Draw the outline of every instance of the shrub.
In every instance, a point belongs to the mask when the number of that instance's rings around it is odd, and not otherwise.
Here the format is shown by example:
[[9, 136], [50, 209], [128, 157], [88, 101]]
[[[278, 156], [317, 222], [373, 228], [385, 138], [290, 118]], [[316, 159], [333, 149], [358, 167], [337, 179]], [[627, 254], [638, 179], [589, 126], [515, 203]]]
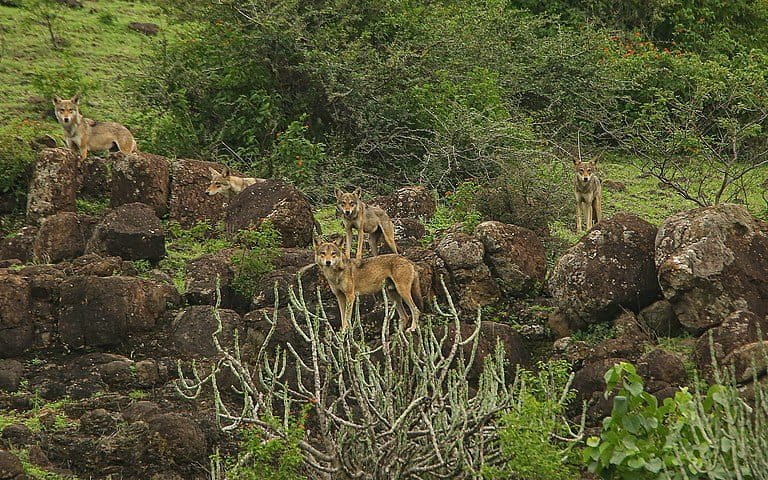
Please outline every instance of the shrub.
[[477, 208], [476, 194], [479, 188], [478, 184], [470, 179], [459, 185], [455, 192], [446, 192], [443, 204], [439, 206], [433, 218], [425, 226], [428, 233], [420, 240], [424, 245], [428, 245], [442, 233], [458, 224], [461, 231], [468, 233], [473, 232], [476, 226], [482, 221], [482, 217]]
[[569, 455], [567, 443], [555, 439], [568, 435], [567, 422], [563, 420], [567, 403], [574, 397], [568, 387], [570, 380], [570, 368], [565, 360], [546, 363], [540, 362], [536, 373], [524, 370], [519, 370], [518, 379], [517, 400], [510, 411], [502, 416], [499, 437], [501, 453], [504, 460], [503, 466], [495, 468], [486, 468], [483, 472], [483, 479], [496, 479], [523, 478], [527, 480], [562, 480], [579, 478], [575, 467], [564, 461]]
[[23, 120], [0, 127], [0, 196], [4, 197], [9, 196], [14, 198], [18, 204], [24, 198], [30, 178], [31, 168], [37, 156], [30, 146], [30, 140], [41, 133], [45, 129], [40, 123], [28, 120]]
[[550, 160], [541, 157], [518, 164], [506, 166], [504, 173], [494, 182], [478, 190], [476, 197], [477, 208], [485, 218], [524, 227], [541, 234], [548, 234], [550, 225], [573, 211], [572, 188], [569, 165], [564, 161], [557, 159]]
[[[232, 467], [227, 469], [227, 478], [235, 478], [245, 480], [301, 480], [307, 478], [299, 473], [301, 469], [303, 460], [299, 444], [306, 434], [305, 422], [311, 404], [307, 404], [297, 416], [288, 418], [285, 424], [286, 435], [281, 438], [271, 438], [265, 437], [259, 428], [247, 428], [243, 430], [238, 458]], [[282, 420], [266, 414], [263, 419], [265, 423], [277, 426]], [[220, 480], [214, 477], [213, 480]]]
[[314, 143], [305, 136], [310, 126], [306, 124], [307, 115], [302, 115], [299, 120], [291, 122], [283, 133], [278, 133], [278, 140], [269, 158], [269, 176], [282, 176], [287, 178], [304, 191], [316, 192], [318, 184], [318, 166], [325, 158], [325, 145], [321, 143]]
[[236, 272], [232, 284], [233, 289], [241, 294], [246, 298], [252, 298], [259, 286], [262, 276], [274, 269], [273, 261], [279, 253], [280, 234], [274, 227], [270, 221], [265, 220], [257, 227], [239, 231], [235, 239], [242, 247], [240, 252], [232, 257], [232, 261], [236, 267]]
[[[470, 388], [465, 375], [474, 362], [481, 324], [479, 316], [471, 331], [463, 333], [458, 313], [453, 309], [445, 314], [453, 326], [453, 334], [438, 335], [428, 322], [408, 336], [394, 325], [391, 334], [387, 304], [380, 345], [372, 345], [363, 332], [359, 309], [355, 310], [351, 330], [343, 336], [333, 329], [324, 309], [307, 305], [300, 283], [298, 293], [291, 292], [290, 327], [296, 330], [295, 340], [281, 345], [272, 353], [267, 347], [278, 326], [278, 311], [264, 319], [269, 330], [253, 356], [244, 357], [236, 339], [233, 345], [222, 345], [216, 332], [213, 340], [223, 358], [207, 376], [193, 364], [193, 378], [185, 377], [180, 363], [177, 391], [191, 400], [212, 388], [217, 413], [224, 430], [252, 424], [264, 439], [279, 439], [288, 446], [297, 430], [288, 423], [289, 414], [306, 407], [313, 426], [311, 434], [304, 432], [298, 445], [308, 477], [356, 478], [478, 478], [482, 472], [501, 472], [506, 466], [499, 447], [502, 428], [498, 418], [527, 402], [529, 374], [519, 373], [511, 386], [506, 383], [505, 354], [501, 346], [487, 356], [478, 383]], [[522, 409], [545, 418], [524, 418], [527, 425], [542, 425], [534, 433], [537, 446], [549, 442], [552, 431], [564, 431], [553, 425], [553, 411], [532, 406]], [[240, 398], [233, 399], [219, 393], [216, 379], [219, 374], [234, 375]], [[562, 404], [568, 396], [557, 372], [549, 396]], [[525, 465], [530, 457], [510, 466], [530, 473], [535, 467]], [[275, 423], [263, 417], [282, 412]], [[510, 430], [510, 444], [515, 444], [515, 430]], [[510, 416], [507, 425], [515, 425], [515, 416]], [[221, 321], [217, 308], [213, 314]]]
[[678, 480], [700, 478], [724, 480], [736, 478], [749, 479], [767, 478], [768, 472], [768, 453], [763, 447], [768, 440], [768, 387], [755, 378], [752, 386], [755, 399], [753, 405], [746, 404], [732, 381], [712, 385], [704, 393], [697, 390], [692, 393], [686, 388], [680, 389], [673, 398], [666, 398], [660, 406], [655, 396], [644, 391], [643, 381], [632, 365], [622, 362], [611, 368], [605, 375], [607, 396], [615, 392], [611, 416], [604, 419], [600, 437], [589, 437], [582, 456], [590, 471], [599, 473], [605, 478], [634, 479], [660, 479]]

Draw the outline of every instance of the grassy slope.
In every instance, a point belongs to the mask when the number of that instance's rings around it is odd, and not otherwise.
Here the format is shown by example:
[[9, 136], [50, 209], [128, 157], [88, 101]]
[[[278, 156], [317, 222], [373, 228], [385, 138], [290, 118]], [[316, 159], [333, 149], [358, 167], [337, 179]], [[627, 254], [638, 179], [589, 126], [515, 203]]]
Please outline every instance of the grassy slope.
[[[59, 7], [55, 10], [61, 15], [56, 31], [69, 45], [57, 50], [52, 48], [47, 30], [34, 22], [32, 15], [26, 8], [15, 8], [0, 6], [0, 125], [21, 120], [42, 120], [40, 130], [60, 136], [59, 128], [51, 117], [44, 114], [51, 110], [50, 98], [43, 98], [43, 92], [34, 86], [34, 77], [41, 75], [47, 76], [54, 82], [66, 83], [66, 79], [57, 78], [57, 73], [68, 66], [83, 77], [77, 89], [83, 91], [83, 113], [93, 119], [126, 122], [132, 111], [132, 100], [124, 93], [126, 81], [138, 72], [141, 55], [166, 36], [173, 35], [160, 8], [148, 2], [136, 2], [116, 0], [84, 0], [82, 9]], [[155, 37], [149, 37], [128, 28], [129, 22], [151, 22], [160, 25], [161, 33]], [[62, 97], [76, 92], [61, 92]]]
[[[47, 30], [34, 22], [32, 15], [27, 9], [0, 6], [0, 125], [26, 120], [40, 121], [39, 129], [61, 139], [60, 129], [49, 115], [50, 102], [35, 85], [34, 78], [40, 75], [47, 76], [57, 83], [56, 72], [69, 66], [82, 76], [81, 89], [85, 91], [83, 112], [91, 118], [129, 123], [135, 102], [125, 93], [127, 80], [138, 73], [142, 55], [181, 27], [173, 26], [156, 4], [146, 1], [104, 0], [84, 0], [84, 9], [60, 7], [56, 10], [61, 17], [56, 32], [69, 43], [66, 47], [56, 50], [51, 47]], [[618, 211], [633, 212], [657, 225], [671, 213], [695, 207], [692, 203], [682, 199], [671, 191], [658, 189], [656, 179], [640, 177], [638, 169], [624, 163], [607, 163], [601, 166], [601, 177], [622, 182], [627, 186], [624, 192], [604, 191], [604, 212], [607, 217]], [[134, 20], [160, 24], [161, 32], [157, 37], [149, 37], [127, 28]], [[341, 231], [332, 209], [323, 208], [319, 216], [325, 232]], [[767, 207], [760, 197], [759, 189], [755, 189], [748, 198], [748, 206], [755, 215], [765, 217]], [[574, 220], [569, 215], [554, 229], [572, 240], [576, 238], [572, 232]], [[768, 177], [768, 167], [752, 175], [757, 179]], [[65, 96], [74, 92], [60, 92]]]

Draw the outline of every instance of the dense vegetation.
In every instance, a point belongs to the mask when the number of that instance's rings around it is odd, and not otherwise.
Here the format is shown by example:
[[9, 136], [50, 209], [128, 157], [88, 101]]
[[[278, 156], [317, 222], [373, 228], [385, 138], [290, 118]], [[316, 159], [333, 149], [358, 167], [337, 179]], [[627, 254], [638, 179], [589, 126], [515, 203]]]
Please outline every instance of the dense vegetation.
[[[521, 186], [496, 205], [496, 214], [533, 203], [557, 216], [555, 205], [563, 201], [563, 164], [581, 143], [587, 155], [600, 151], [616, 158], [630, 158], [685, 197], [700, 205], [737, 200], [764, 209], [754, 184], [761, 176], [743, 173], [765, 160], [766, 93], [764, 38], [758, 27], [765, 22], [767, 8], [750, 2], [699, 2], [685, 5], [639, 2], [619, 8], [608, 2], [591, 2], [584, 10], [569, 2], [486, 2], [449, 1], [426, 4], [406, 1], [243, 2], [235, 0], [219, 6], [197, 1], [192, 12], [185, 7], [184, 18], [210, 19], [161, 49], [150, 69], [155, 74], [137, 86], [137, 97], [146, 102], [147, 121], [141, 134], [156, 150], [179, 155], [228, 155], [231, 148], [246, 168], [261, 175], [285, 175], [307, 189], [319, 178], [340, 178], [382, 191], [407, 182], [421, 182], [445, 192], [470, 177], [498, 188], [512, 184]], [[326, 199], [329, 190], [310, 188], [314, 194]]]
[[[605, 189], [605, 214], [633, 210], [656, 224], [674, 210], [723, 202], [744, 203], [758, 217], [768, 218], [768, 156], [768, 6], [764, 2], [711, 0], [689, 1], [455, 0], [348, 0], [98, 1], [94, 13], [68, 8], [53, 0], [23, 0], [0, 5], [0, 211], [21, 210], [34, 153], [28, 141], [41, 133], [61, 134], [50, 116], [50, 96], [84, 94], [86, 115], [128, 124], [144, 151], [175, 157], [213, 158], [256, 176], [288, 178], [319, 205], [329, 202], [333, 186], [362, 185], [368, 193], [387, 192], [405, 184], [423, 183], [441, 195], [441, 208], [427, 226], [426, 244], [459, 222], [467, 232], [484, 218], [498, 219], [559, 237], [548, 244], [554, 252], [573, 241], [570, 159], [600, 155], [602, 177], [625, 182], [622, 190]], [[570, 380], [562, 365], [550, 364], [535, 372], [518, 371], [512, 403], [497, 420], [494, 464], [477, 466], [483, 478], [575, 478], [584, 467], [609, 478], [734, 478], [763, 478], [752, 472], [765, 471], [766, 392], [760, 388], [752, 411], [726, 379], [708, 389], [682, 391], [661, 405], [646, 392], [633, 366], [621, 364], [605, 375], [614, 407], [600, 434], [578, 443], [561, 440], [579, 426], [564, 420]], [[226, 241], [207, 223], [186, 230], [169, 223], [166, 258], [159, 264], [183, 293], [187, 260], [230, 248], [238, 271], [234, 287], [246, 297], [272, 266], [279, 238], [269, 224]], [[306, 403], [294, 419], [259, 418], [276, 424], [271, 439], [254, 429], [244, 431], [241, 456], [213, 462], [245, 478], [305, 478], [300, 442], [305, 432]], [[162, 35], [152, 40], [127, 30], [127, 22], [151, 18], [161, 25]], [[597, 341], [614, 334], [602, 325], [580, 338]], [[16, 229], [11, 216], [1, 216], [0, 234]], [[138, 272], [149, 272], [150, 263], [136, 263]], [[321, 213], [339, 229], [331, 210]], [[104, 205], [80, 202], [83, 211]], [[584, 449], [581, 460], [573, 452], [574, 445]]]

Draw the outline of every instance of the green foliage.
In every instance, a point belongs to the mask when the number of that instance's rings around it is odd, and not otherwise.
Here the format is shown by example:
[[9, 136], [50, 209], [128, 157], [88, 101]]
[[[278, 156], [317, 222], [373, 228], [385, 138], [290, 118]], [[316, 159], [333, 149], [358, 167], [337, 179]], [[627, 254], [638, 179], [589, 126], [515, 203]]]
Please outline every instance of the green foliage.
[[[523, 370], [519, 371], [518, 382], [519, 396], [512, 409], [502, 416], [499, 440], [502, 455], [505, 461], [502, 468], [486, 468], [483, 472], [483, 479], [496, 479], [523, 478], [529, 480], [563, 480], [579, 478], [576, 468], [564, 460], [569, 457], [569, 447], [554, 440], [552, 435], [565, 434], [565, 425], [563, 419], [566, 403], [574, 396], [567, 388], [570, 377], [570, 366], [564, 361], [553, 361], [547, 363], [539, 362], [537, 372]], [[568, 392], [565, 396], [560, 396], [563, 391]]]
[[258, 227], [239, 231], [237, 235], [237, 242], [243, 247], [240, 252], [231, 258], [237, 269], [232, 284], [233, 289], [247, 298], [252, 298], [259, 285], [260, 281], [264, 274], [268, 273], [274, 269], [273, 261], [279, 255], [280, 234], [269, 220], [263, 220]]
[[591, 345], [596, 345], [608, 339], [616, 337], [616, 331], [615, 326], [611, 323], [596, 323], [588, 325], [583, 329], [577, 331], [572, 335], [572, 339], [578, 341], [583, 341]]
[[472, 233], [477, 225], [482, 221], [482, 215], [477, 209], [476, 194], [479, 188], [476, 182], [469, 180], [460, 184], [454, 192], [447, 192], [442, 205], [438, 206], [437, 210], [433, 218], [425, 225], [427, 233], [421, 240], [424, 245], [428, 245], [442, 233], [458, 224], [461, 232]]
[[70, 98], [79, 93], [87, 102], [87, 95], [93, 91], [96, 86], [92, 78], [81, 68], [76, 63], [71, 61], [67, 56], [63, 56], [61, 62], [57, 64], [44, 66], [39, 68], [32, 74], [31, 85], [36, 94], [40, 95], [47, 102], [52, 102], [55, 95], [64, 98]]
[[137, 260], [133, 260], [131, 263], [139, 275], [140, 276], [147, 274], [153, 267], [150, 261], [145, 259], [141, 259]]
[[735, 53], [765, 46], [768, 21], [768, 7], [765, 3], [746, 0], [727, 0], [671, 1], [661, 0], [613, 2], [609, 0], [592, 0], [587, 2], [572, 0], [558, 0], [543, 2], [528, 0], [514, 0], [514, 4], [539, 12], [545, 11], [562, 15], [572, 21], [582, 23], [586, 21], [597, 22], [613, 30], [623, 30], [670, 48], [679, 48], [711, 54]]
[[78, 197], [76, 200], [76, 212], [91, 215], [101, 215], [109, 206], [109, 198], [88, 198]]
[[321, 143], [314, 143], [305, 136], [310, 126], [305, 123], [308, 115], [302, 115], [298, 121], [292, 121], [284, 132], [278, 134], [278, 140], [269, 159], [270, 165], [269, 176], [282, 176], [288, 178], [297, 186], [305, 191], [314, 190], [317, 185], [318, 167], [325, 157], [325, 145]]
[[116, 24], [117, 22], [118, 17], [114, 14], [110, 12], [104, 12], [100, 14], [99, 15], [99, 20], [102, 24], [111, 26]]
[[45, 470], [45, 469], [38, 466], [31, 462], [29, 458], [29, 451], [26, 449], [14, 449], [10, 451], [15, 454], [20, 460], [27, 477], [33, 480], [77, 480], [77, 477], [70, 475], [65, 475]]
[[24, 198], [31, 172], [31, 168], [35, 160], [36, 156], [30, 145], [29, 141], [40, 133], [41, 127], [37, 121], [24, 120], [0, 127], [0, 196], [11, 196], [19, 200]]
[[749, 479], [766, 478], [766, 452], [761, 447], [768, 439], [765, 429], [768, 418], [768, 391], [763, 384], [753, 385], [756, 400], [751, 407], [741, 399], [737, 388], [728, 384], [713, 384], [703, 394], [698, 391], [691, 393], [685, 388], [678, 391], [673, 398], [666, 398], [660, 406], [655, 396], [644, 391], [643, 381], [631, 364], [619, 363], [605, 373], [606, 397], [615, 391], [611, 416], [604, 419], [600, 437], [590, 437], [583, 452], [583, 459], [591, 471], [601, 474], [605, 478], [630, 479], [662, 479], [679, 480], [693, 478], [705, 478], [723, 480], [737, 478]]
[[221, 224], [213, 226], [209, 223], [202, 221], [185, 230], [178, 222], [171, 222], [167, 225], [166, 248], [166, 256], [158, 264], [159, 268], [173, 277], [177, 289], [182, 294], [186, 289], [186, 265], [188, 261], [206, 254], [215, 253], [232, 245], [229, 241], [218, 236], [223, 234], [223, 228]]
[[[303, 458], [298, 446], [306, 434], [305, 423], [311, 405], [307, 405], [298, 416], [286, 420], [285, 436], [281, 438], [266, 439], [258, 429], [244, 429], [239, 458], [247, 456], [249, 460], [244, 463], [236, 462], [237, 466], [228, 470], [228, 478], [236, 478], [246, 480], [302, 480], [307, 477], [300, 474]], [[281, 419], [268, 416], [263, 420], [274, 425], [284, 423]]]

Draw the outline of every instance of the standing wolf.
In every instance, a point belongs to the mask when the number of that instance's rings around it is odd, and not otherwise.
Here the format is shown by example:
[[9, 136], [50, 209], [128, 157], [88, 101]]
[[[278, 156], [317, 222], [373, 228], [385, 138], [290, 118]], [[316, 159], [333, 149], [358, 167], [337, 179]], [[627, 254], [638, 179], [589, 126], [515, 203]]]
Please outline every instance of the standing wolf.
[[74, 151], [76, 146], [82, 160], [86, 158], [89, 151], [103, 151], [110, 150], [114, 144], [122, 153], [135, 153], [137, 148], [134, 137], [128, 129], [120, 124], [112, 122], [97, 122], [84, 117], [80, 114], [78, 105], [79, 95], [75, 95], [72, 99], [65, 100], [57, 96], [53, 100], [56, 118], [63, 128], [65, 133], [65, 140], [68, 148]]
[[398, 252], [394, 236], [394, 225], [385, 211], [378, 206], [366, 205], [360, 198], [361, 188], [357, 187], [352, 193], [346, 193], [337, 188], [335, 192], [337, 201], [337, 209], [341, 215], [346, 234], [346, 242], [345, 249], [347, 256], [351, 256], [352, 231], [353, 227], [358, 230], [358, 244], [356, 258], [361, 260], [363, 249], [363, 240], [365, 232], [369, 234], [369, 244], [373, 256], [378, 255], [378, 244], [382, 237], [392, 253], [397, 254]]
[[421, 294], [418, 272], [414, 263], [401, 255], [395, 254], [382, 255], [363, 259], [351, 259], [342, 251], [343, 239], [339, 239], [335, 242], [326, 242], [315, 236], [313, 242], [315, 253], [315, 262], [319, 267], [336, 297], [341, 317], [341, 331], [345, 332], [348, 328], [357, 294], [367, 295], [379, 291], [386, 282], [403, 327], [407, 325], [408, 316], [403, 305], [407, 304], [411, 313], [411, 325], [405, 332], [413, 332], [418, 326], [418, 322], [423, 302]]
[[585, 163], [579, 159], [573, 159], [575, 171], [574, 189], [576, 201], [576, 216], [577, 232], [582, 233], [582, 213], [584, 214], [587, 230], [591, 229], [593, 225], [600, 221], [602, 214], [602, 208], [601, 204], [602, 194], [601, 182], [597, 175], [597, 158]]

